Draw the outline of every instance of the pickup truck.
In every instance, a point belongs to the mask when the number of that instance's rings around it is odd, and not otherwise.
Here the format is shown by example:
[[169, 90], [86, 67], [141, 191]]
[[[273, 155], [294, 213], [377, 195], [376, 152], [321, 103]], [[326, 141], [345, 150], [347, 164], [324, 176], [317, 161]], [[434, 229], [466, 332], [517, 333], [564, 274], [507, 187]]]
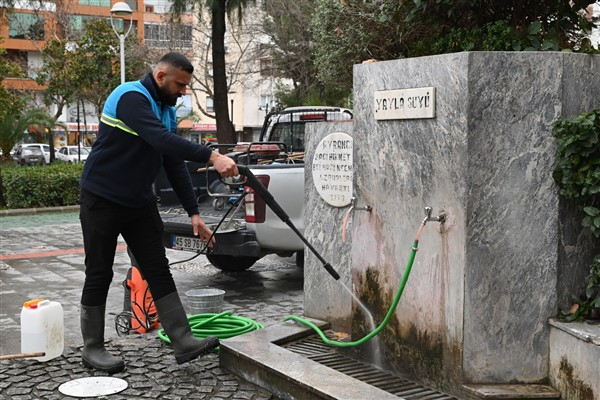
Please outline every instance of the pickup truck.
[[[269, 114], [265, 120], [259, 142], [249, 144], [240, 151], [229, 153], [237, 162], [248, 165], [249, 169], [270, 193], [300, 233], [304, 233], [304, 164], [303, 160], [305, 124], [312, 122], [353, 119], [350, 110], [331, 107], [294, 107], [280, 112]], [[236, 212], [230, 217], [202, 215], [203, 219], [215, 232], [216, 244], [206, 255], [208, 259], [215, 267], [228, 272], [242, 271], [250, 267], [261, 258], [269, 254], [275, 254], [286, 257], [296, 254], [296, 265], [302, 269], [304, 262], [304, 243], [267, 205], [261, 197], [254, 194], [252, 188], [244, 187], [245, 196], [241, 205], [243, 213]], [[167, 248], [200, 252], [204, 247], [199, 238], [193, 236], [190, 221], [186, 214], [175, 212], [161, 212], [165, 230], [163, 241]], [[279, 146], [276, 155], [263, 147], [272, 143]], [[251, 150], [258, 147], [259, 151], [255, 153]], [[233, 191], [233, 198], [237, 194]]]
[[307, 123], [332, 121], [352, 120], [353, 116], [351, 109], [325, 106], [303, 106], [301, 107], [290, 107], [278, 112], [273, 112], [267, 115], [261, 131], [259, 142], [280, 142], [284, 143], [290, 152], [304, 152], [305, 132], [305, 127]]
[[[215, 232], [216, 244], [206, 255], [209, 261], [216, 267], [224, 271], [237, 272], [248, 268], [265, 255], [275, 253], [281, 256], [291, 256], [295, 251], [297, 266], [302, 267], [304, 259], [304, 243], [286, 224], [277, 217], [260, 196], [254, 194], [251, 188], [245, 187], [246, 195], [243, 201], [243, 219], [237, 213], [230, 217], [224, 216], [202, 215], [205, 221]], [[304, 211], [304, 165], [300, 163], [288, 164], [253, 165], [249, 168], [259, 181], [264, 185], [301, 233], [304, 229], [303, 217]], [[193, 236], [189, 217], [185, 214], [163, 211], [161, 215], [165, 228], [163, 240], [166, 247], [179, 250], [202, 251], [203, 244], [198, 237]]]

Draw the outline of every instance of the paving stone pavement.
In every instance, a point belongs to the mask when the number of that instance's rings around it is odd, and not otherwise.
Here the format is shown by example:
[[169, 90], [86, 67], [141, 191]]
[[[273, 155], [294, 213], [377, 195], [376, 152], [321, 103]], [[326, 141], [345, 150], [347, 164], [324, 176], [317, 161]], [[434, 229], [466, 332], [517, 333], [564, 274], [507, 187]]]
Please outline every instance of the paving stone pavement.
[[[202, 357], [196, 361], [180, 365], [175, 363], [171, 347], [153, 335], [137, 335], [129, 337], [113, 339], [107, 343], [107, 348], [115, 354], [119, 353], [124, 359], [127, 366], [124, 371], [110, 376], [123, 379], [129, 383], [127, 389], [119, 393], [104, 397], [113, 400], [146, 399], [239, 399], [258, 400], [277, 399], [272, 394], [240, 379], [219, 367], [218, 355], [213, 353]], [[33, 360], [3, 360], [0, 366], [0, 399], [24, 400], [29, 399], [74, 399], [60, 393], [58, 389], [60, 385], [73, 379], [95, 376], [109, 376], [108, 374], [92, 371], [82, 365], [80, 347], [68, 347], [62, 356], [44, 363]]]
[[[81, 362], [81, 339], [79, 323], [79, 300], [83, 277], [83, 258], [80, 227], [77, 223], [21, 227], [4, 227], [0, 216], [0, 355], [20, 353], [20, 312], [24, 301], [33, 298], [42, 297], [61, 302], [65, 315], [65, 350], [62, 356], [46, 362], [22, 359], [0, 360], [0, 399], [69, 399], [57, 390], [61, 384], [77, 378], [108, 375], [84, 367]], [[218, 354], [212, 353], [180, 366], [175, 361], [172, 348], [153, 333], [142, 335], [117, 336], [113, 323], [115, 315], [123, 309], [123, 279], [130, 264], [122, 241], [115, 260], [115, 275], [108, 297], [105, 334], [107, 349], [125, 358], [126, 370], [112, 376], [126, 380], [129, 385], [125, 391], [104, 398], [111, 399], [278, 399], [274, 395], [220, 368]], [[223, 309], [257, 321], [266, 326], [280, 322], [287, 315], [302, 315], [303, 285], [303, 272], [294, 267], [292, 259], [263, 259], [248, 271], [236, 274], [225, 274], [210, 265], [205, 257], [201, 256], [194, 260], [172, 265], [172, 272], [182, 300], [186, 305], [185, 291], [193, 288], [209, 286], [226, 290]], [[171, 262], [184, 260], [194, 254], [167, 250], [167, 256]]]

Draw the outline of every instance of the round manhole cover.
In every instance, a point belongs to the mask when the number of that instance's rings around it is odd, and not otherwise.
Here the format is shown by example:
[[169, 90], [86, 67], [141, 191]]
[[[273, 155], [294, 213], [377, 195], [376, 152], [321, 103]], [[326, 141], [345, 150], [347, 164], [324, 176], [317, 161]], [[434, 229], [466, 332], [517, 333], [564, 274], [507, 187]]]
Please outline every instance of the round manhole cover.
[[128, 383], [123, 379], [108, 377], [88, 377], [69, 381], [59, 386], [59, 391], [63, 394], [69, 396], [82, 398], [104, 396], [118, 393], [124, 390], [128, 387]]

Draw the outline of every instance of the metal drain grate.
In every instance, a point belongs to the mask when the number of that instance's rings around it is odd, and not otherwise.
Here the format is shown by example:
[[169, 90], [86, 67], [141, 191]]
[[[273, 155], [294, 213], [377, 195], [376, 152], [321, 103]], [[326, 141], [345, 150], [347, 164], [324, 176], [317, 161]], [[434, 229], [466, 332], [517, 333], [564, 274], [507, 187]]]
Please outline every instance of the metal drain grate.
[[310, 359], [344, 374], [397, 396], [409, 400], [457, 400], [456, 398], [434, 390], [422, 386], [365, 363], [358, 361], [339, 353], [333, 348], [323, 343], [319, 337], [315, 335], [295, 341], [281, 345], [286, 349]]

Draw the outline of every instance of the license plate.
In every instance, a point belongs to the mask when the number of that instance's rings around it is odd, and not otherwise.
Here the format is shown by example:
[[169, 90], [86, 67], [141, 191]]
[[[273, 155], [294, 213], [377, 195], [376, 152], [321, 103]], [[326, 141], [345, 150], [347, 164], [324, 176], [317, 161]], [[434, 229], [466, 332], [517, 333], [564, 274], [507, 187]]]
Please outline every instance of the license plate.
[[204, 243], [198, 238], [184, 237], [172, 235], [172, 249], [191, 251], [200, 251], [204, 247]]

